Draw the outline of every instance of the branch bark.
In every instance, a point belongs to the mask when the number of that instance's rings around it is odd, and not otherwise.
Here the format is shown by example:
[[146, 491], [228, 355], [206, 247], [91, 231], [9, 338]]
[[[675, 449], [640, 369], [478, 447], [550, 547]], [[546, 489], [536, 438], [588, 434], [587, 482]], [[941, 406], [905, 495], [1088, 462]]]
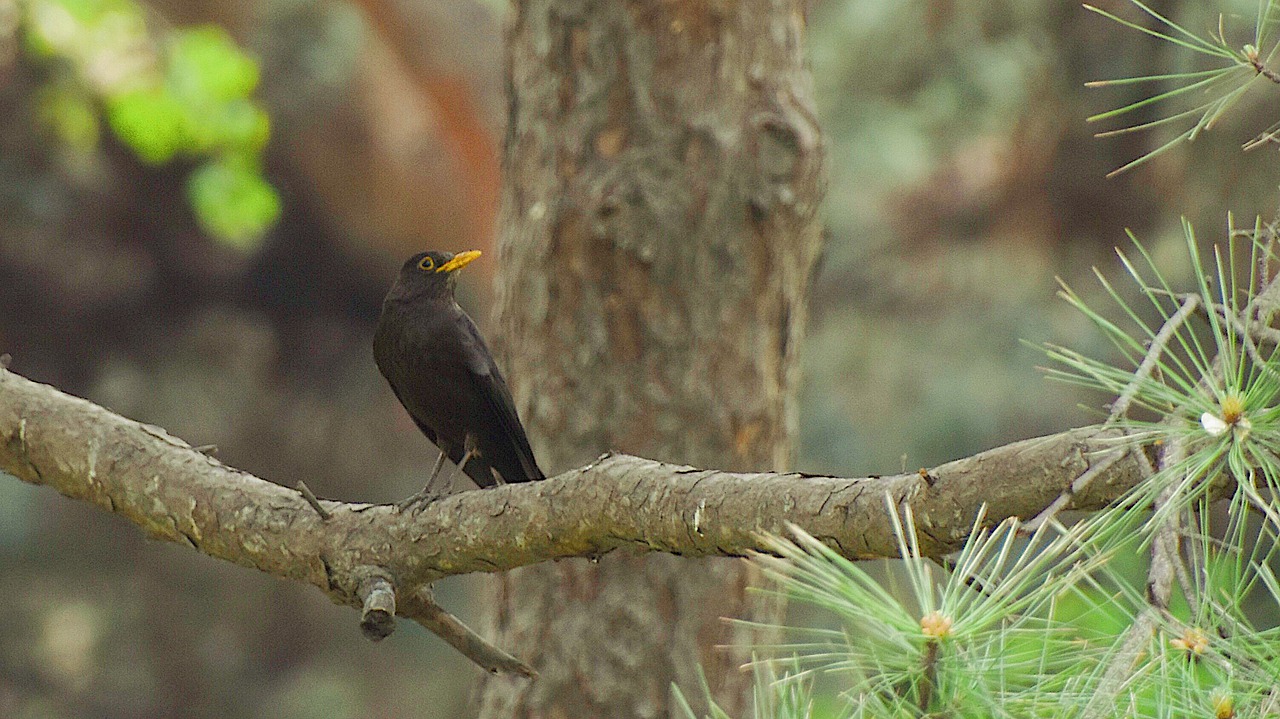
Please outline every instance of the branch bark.
[[[555, 559], [599, 556], [617, 549], [695, 556], [740, 556], [768, 550], [761, 535], [782, 533], [790, 521], [850, 558], [896, 557], [896, 544], [884, 501], [885, 494], [912, 507], [920, 530], [922, 551], [936, 557], [961, 545], [979, 508], [986, 502], [988, 521], [1035, 516], [1117, 445], [1119, 430], [1092, 426], [1006, 445], [923, 472], [868, 478], [821, 477], [792, 473], [735, 473], [667, 464], [625, 455], [610, 455], [545, 481], [465, 492], [439, 500], [415, 513], [399, 513], [395, 507], [317, 500], [330, 516], [324, 520], [302, 493], [224, 465], [156, 427], [139, 423], [0, 368], [0, 470], [30, 483], [50, 486], [68, 497], [88, 501], [129, 520], [153, 538], [186, 544], [205, 554], [319, 588], [338, 603], [364, 609], [371, 568], [376, 568], [398, 591], [397, 614], [423, 623], [419, 590], [443, 576], [475, 572], [496, 572]], [[1118, 496], [1142, 477], [1140, 462], [1129, 453], [1097, 475], [1067, 508], [1095, 510]]]

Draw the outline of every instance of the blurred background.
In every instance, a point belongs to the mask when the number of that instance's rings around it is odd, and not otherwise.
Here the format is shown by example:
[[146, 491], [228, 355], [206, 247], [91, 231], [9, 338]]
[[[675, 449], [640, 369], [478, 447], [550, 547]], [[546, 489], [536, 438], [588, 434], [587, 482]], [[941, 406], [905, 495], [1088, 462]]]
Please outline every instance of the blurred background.
[[[417, 490], [435, 454], [394, 400], [372, 362], [369, 343], [382, 296], [403, 258], [423, 248], [491, 250], [503, 121], [503, 3], [447, 0], [0, 0], [0, 352], [12, 354], [12, 369], [217, 450], [219, 460], [289, 486], [303, 478], [322, 497], [386, 503]], [[1086, 80], [1163, 72], [1181, 62], [1169, 47], [1058, 0], [817, 0], [809, 17], [812, 65], [831, 157], [827, 247], [813, 300], [797, 469], [857, 476], [931, 465], [1008, 441], [1093, 422], [1103, 399], [1046, 382], [1037, 371], [1044, 340], [1106, 355], [1086, 321], [1055, 298], [1056, 275], [1093, 297], [1092, 264], [1118, 275], [1111, 249], [1131, 227], [1177, 280], [1184, 268], [1179, 216], [1189, 216], [1207, 241], [1224, 236], [1228, 210], [1247, 224], [1276, 210], [1274, 145], [1243, 155], [1239, 146], [1275, 120], [1260, 91], [1211, 133], [1114, 180], [1103, 176], [1168, 139], [1143, 133], [1095, 140], [1085, 117], [1137, 99], [1140, 89], [1085, 90]], [[151, 541], [121, 521], [44, 489], [0, 481], [0, 717], [461, 717], [477, 670], [421, 629], [409, 625], [378, 646], [361, 639], [354, 615], [313, 591]], [[1167, 0], [1151, 6], [1201, 33], [1217, 28], [1249, 34], [1257, 3]], [[491, 296], [492, 254], [467, 269], [459, 299], [484, 326]], [[474, 622], [473, 579], [457, 578], [438, 588], [442, 603]], [[1115, 0], [1096, 4], [1136, 20], [1131, 4]]]

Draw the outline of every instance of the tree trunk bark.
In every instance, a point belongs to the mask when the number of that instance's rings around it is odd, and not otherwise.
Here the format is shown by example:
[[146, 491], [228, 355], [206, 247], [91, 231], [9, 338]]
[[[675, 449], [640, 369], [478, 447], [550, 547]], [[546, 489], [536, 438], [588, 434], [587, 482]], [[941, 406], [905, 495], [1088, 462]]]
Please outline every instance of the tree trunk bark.
[[[803, 42], [807, 3], [802, 0], [632, 0], [517, 0], [508, 34], [509, 127], [505, 145], [498, 288], [499, 348], [540, 461], [551, 474], [613, 450], [695, 465], [740, 470], [784, 469], [792, 458], [796, 421], [797, 353], [807, 314], [806, 297], [822, 238], [816, 212], [825, 188], [824, 146], [816, 119]], [[744, 591], [752, 579], [744, 562], [614, 554], [595, 562], [573, 559], [513, 572], [498, 580], [492, 598], [499, 645], [532, 662], [542, 675], [534, 682], [487, 676], [480, 692], [480, 717], [667, 717], [673, 680], [696, 695], [699, 663], [718, 699], [733, 713], [743, 708], [751, 676], [739, 670], [753, 635], [721, 617], [777, 618], [777, 605], [764, 609]]]

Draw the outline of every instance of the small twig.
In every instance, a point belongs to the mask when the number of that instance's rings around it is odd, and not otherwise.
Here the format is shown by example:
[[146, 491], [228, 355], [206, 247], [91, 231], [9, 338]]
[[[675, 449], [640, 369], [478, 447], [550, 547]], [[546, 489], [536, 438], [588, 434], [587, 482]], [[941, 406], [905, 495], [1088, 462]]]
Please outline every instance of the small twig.
[[[1154, 607], [1163, 611], [1169, 609], [1172, 596], [1172, 588], [1180, 560], [1177, 528], [1181, 513], [1174, 511], [1169, 521], [1158, 528], [1152, 542], [1151, 559], [1147, 582], [1147, 600]], [[1166, 487], [1155, 502], [1157, 511], [1172, 498], [1172, 492]]]
[[1255, 341], [1260, 340], [1271, 344], [1280, 345], [1280, 330], [1271, 327], [1259, 320], [1248, 318], [1252, 311], [1252, 303], [1240, 311], [1240, 316], [1237, 316], [1220, 303], [1213, 303], [1208, 306], [1219, 316], [1234, 327], [1242, 340], [1249, 356], [1260, 368], [1270, 370], [1269, 363], [1262, 357]]
[[1148, 644], [1158, 625], [1158, 612], [1149, 608], [1141, 612], [1126, 632], [1118, 650], [1110, 656], [1109, 664], [1082, 715], [1088, 718], [1113, 716], [1112, 702], [1137, 675], [1134, 670], [1144, 655]]
[[[1169, 610], [1173, 584], [1178, 566], [1182, 562], [1179, 537], [1182, 531], [1182, 512], [1176, 508], [1170, 511], [1168, 519], [1156, 528], [1151, 549], [1151, 564], [1149, 568], [1147, 583], [1147, 597], [1152, 606], [1163, 611]], [[1186, 448], [1182, 439], [1174, 439], [1164, 445], [1160, 457], [1160, 471], [1176, 466], [1186, 458]], [[1176, 482], [1170, 481], [1159, 492], [1153, 503], [1153, 510], [1157, 515], [1172, 501]]]
[[1270, 326], [1257, 319], [1253, 319], [1249, 324], [1247, 335], [1255, 336], [1257, 340], [1280, 346], [1280, 330]]
[[[1201, 576], [1199, 572], [1189, 571], [1186, 560], [1179, 554], [1180, 561], [1175, 562], [1173, 566], [1176, 578], [1186, 600], [1192, 609], [1192, 616], [1199, 616], [1203, 598], [1202, 594], [1193, 583], [1193, 573], [1197, 580]], [[1178, 529], [1173, 537], [1174, 547], [1187, 546], [1188, 535], [1184, 530]], [[1189, 548], [1188, 553], [1194, 549]]]
[[[1254, 309], [1254, 316], [1261, 320], [1276, 312], [1280, 307], [1280, 282], [1276, 282], [1277, 278], [1264, 272], [1263, 277], [1265, 284], [1255, 295], [1250, 302]], [[1267, 251], [1263, 253], [1268, 262], [1275, 251], [1276, 240], [1275, 225], [1267, 225], [1268, 243]]]
[[[1113, 424], [1126, 414], [1139, 390], [1141, 383], [1147, 379], [1159, 364], [1158, 360], [1177, 331], [1198, 308], [1201, 304], [1200, 295], [1188, 295], [1183, 298], [1179, 309], [1168, 318], [1152, 340], [1147, 352], [1128, 384], [1112, 406], [1105, 424]], [[1127, 448], [1108, 454], [1075, 479], [1069, 488], [1065, 490], [1048, 506], [1022, 527], [1022, 533], [1031, 533], [1058, 514], [1076, 494], [1085, 490], [1095, 477], [1109, 468], [1131, 450]]]
[[369, 566], [357, 586], [357, 594], [363, 603], [360, 626], [365, 637], [372, 641], [379, 641], [393, 633], [395, 627], [396, 599], [395, 589], [390, 577], [384, 569]]
[[1123, 392], [1112, 406], [1106, 424], [1112, 424], [1126, 413], [1138, 391], [1141, 383], [1148, 378], [1158, 364], [1158, 359], [1164, 352], [1168, 343], [1182, 324], [1193, 314], [1200, 304], [1200, 295], [1189, 295], [1183, 301], [1178, 311], [1169, 317], [1151, 342], [1146, 355]]
[[[1258, 258], [1258, 272], [1263, 281], [1269, 283], [1271, 277], [1270, 264], [1272, 252], [1275, 242], [1275, 233], [1273, 224], [1269, 223], [1263, 226], [1262, 234], [1267, 238], [1265, 250], [1261, 252]], [[1251, 305], [1257, 299], [1251, 299]]]
[[1256, 51], [1248, 55], [1249, 62], [1257, 74], [1262, 76], [1270, 80], [1274, 83], [1280, 84], [1280, 74], [1268, 68], [1262, 63]]
[[1201, 306], [1211, 309], [1222, 319], [1229, 322], [1243, 335], [1253, 336], [1257, 341], [1280, 345], [1280, 329], [1271, 327], [1253, 315], [1261, 316], [1265, 309], [1259, 302], [1274, 284], [1269, 284], [1243, 308], [1239, 312], [1239, 316], [1233, 313], [1222, 303], [1211, 302], [1205, 303], [1199, 294], [1191, 293], [1176, 293], [1156, 288], [1150, 288], [1146, 291], [1151, 294], [1166, 296], [1176, 300], [1186, 300], [1194, 297], [1199, 299]]
[[303, 481], [299, 480], [295, 486], [302, 496], [320, 517], [322, 521], [327, 521], [331, 518], [331, 514], [321, 505], [318, 499], [315, 495]]
[[[1275, 337], [1280, 339], [1280, 333], [1269, 327], [1258, 327], [1254, 330], [1250, 330], [1243, 322], [1235, 318], [1231, 318], [1230, 321], [1236, 324], [1247, 353], [1250, 358], [1259, 369], [1272, 373], [1276, 372], [1268, 361], [1262, 357], [1252, 335], [1256, 333], [1264, 337], [1268, 334], [1276, 333]], [[1254, 325], [1261, 325], [1255, 321]], [[1272, 337], [1271, 341], [1276, 342]]]
[[1216, 303], [1211, 307], [1225, 320], [1231, 323], [1245, 342], [1251, 358], [1260, 365], [1265, 365], [1265, 361], [1261, 357], [1254, 338], [1273, 344], [1280, 344], [1280, 330], [1270, 327], [1258, 320], [1249, 318], [1253, 312], [1252, 303], [1240, 311], [1239, 317], [1229, 312], [1225, 306]]
[[[1156, 531], [1152, 544], [1152, 560], [1147, 579], [1147, 595], [1150, 605], [1139, 613], [1125, 635], [1118, 651], [1111, 656], [1101, 681], [1084, 713], [1087, 718], [1111, 716], [1110, 706], [1134, 675], [1133, 670], [1158, 626], [1159, 618], [1167, 614], [1172, 592], [1172, 583], [1181, 559], [1177, 548], [1181, 530], [1180, 515], [1175, 512], [1171, 519]], [[1160, 470], [1175, 465], [1185, 457], [1185, 447], [1180, 440], [1165, 445], [1160, 457]], [[1160, 492], [1153, 504], [1156, 513], [1172, 499], [1172, 483]], [[1156, 472], [1144, 453], [1139, 453], [1149, 476]]]
[[402, 604], [400, 615], [414, 620], [441, 638], [473, 662], [491, 673], [510, 673], [532, 678], [537, 677], [537, 672], [531, 667], [488, 642], [435, 602], [429, 587], [424, 586], [411, 593]]
[[[1126, 414], [1138, 392], [1141, 383], [1147, 379], [1158, 365], [1158, 360], [1177, 331], [1197, 309], [1201, 303], [1200, 295], [1186, 295], [1176, 312], [1168, 318], [1152, 340], [1147, 352], [1124, 390], [1112, 405], [1105, 425], [1113, 424]], [[1125, 449], [1108, 454], [1075, 479], [1069, 488], [1065, 490], [1048, 506], [1023, 526], [1021, 532], [1029, 534], [1054, 517], [1079, 493], [1085, 490], [1095, 477], [1109, 468], [1131, 450]]]
[[[1195, 298], [1205, 308], [1214, 312], [1224, 321], [1230, 323], [1235, 329], [1241, 339], [1247, 354], [1259, 369], [1273, 374], [1277, 372], [1262, 355], [1256, 343], [1262, 342], [1280, 346], [1280, 329], [1269, 326], [1262, 318], [1264, 313], [1272, 311], [1276, 299], [1270, 296], [1276, 292], [1277, 283], [1271, 281], [1236, 314], [1222, 303], [1204, 303], [1197, 294], [1176, 294], [1158, 290], [1151, 291], [1186, 301]], [[1269, 252], [1263, 255], [1270, 256]]]
[[[532, 678], [538, 675], [531, 667], [486, 641], [435, 602], [428, 585], [408, 594], [400, 604], [398, 613], [417, 622], [444, 640], [477, 665], [492, 673], [513, 673]], [[391, 576], [382, 567], [362, 567], [356, 570], [360, 575], [357, 585], [357, 596], [362, 600], [361, 629], [367, 639], [377, 642], [394, 632], [397, 609], [396, 591]]]
[[937, 667], [940, 649], [939, 642], [936, 638], [926, 641], [925, 652], [922, 661], [924, 673], [919, 686], [919, 708], [922, 716], [928, 716], [930, 707], [937, 683]]
[[1104, 472], [1125, 456], [1133, 448], [1125, 448], [1115, 450], [1101, 457], [1073, 481], [1070, 487], [1065, 490], [1043, 510], [1033, 518], [1022, 525], [1020, 532], [1026, 536], [1032, 534], [1044, 524], [1056, 516], [1079, 492], [1084, 491], [1096, 476]]
[[1265, 517], [1274, 524], [1280, 525], [1280, 514], [1273, 509], [1267, 499], [1262, 497], [1253, 486], [1254, 478], [1251, 476], [1247, 478], [1249, 484], [1244, 484], [1243, 489], [1250, 504], [1258, 513]]

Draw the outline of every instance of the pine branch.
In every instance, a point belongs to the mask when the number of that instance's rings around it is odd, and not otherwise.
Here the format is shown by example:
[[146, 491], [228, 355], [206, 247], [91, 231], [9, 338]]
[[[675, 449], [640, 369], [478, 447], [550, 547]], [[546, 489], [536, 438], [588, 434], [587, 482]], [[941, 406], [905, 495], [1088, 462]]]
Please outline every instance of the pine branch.
[[[1110, 454], [1122, 432], [1113, 428], [1088, 427], [1006, 445], [920, 473], [864, 478], [817, 477], [793, 473], [734, 473], [672, 465], [625, 455], [610, 455], [545, 481], [465, 492], [433, 502], [418, 512], [399, 513], [394, 507], [323, 500], [228, 467], [160, 429], [121, 417], [103, 408], [0, 368], [0, 470], [30, 483], [50, 486], [68, 497], [91, 502], [136, 524], [152, 538], [187, 544], [202, 553], [317, 587], [337, 602], [362, 610], [374, 633], [390, 631], [390, 611], [434, 628], [454, 625], [424, 608], [425, 587], [441, 577], [472, 572], [496, 572], [555, 559], [598, 556], [614, 550], [659, 551], [688, 556], [740, 556], [770, 550], [764, 534], [781, 534], [790, 522], [850, 558], [897, 557], [898, 548], [885, 504], [886, 492], [895, 506], [910, 505], [916, 518], [923, 555], [939, 556], [959, 548], [984, 502], [990, 524], [1010, 516], [1035, 517], [1103, 456], [1109, 463], [1066, 507], [1089, 510], [1104, 506], [1138, 481], [1143, 471], [1132, 451], [1116, 461]], [[468, 655], [491, 670], [526, 672], [528, 668], [489, 646], [486, 660]], [[457, 647], [477, 646], [478, 637], [460, 630], [451, 642]]]

